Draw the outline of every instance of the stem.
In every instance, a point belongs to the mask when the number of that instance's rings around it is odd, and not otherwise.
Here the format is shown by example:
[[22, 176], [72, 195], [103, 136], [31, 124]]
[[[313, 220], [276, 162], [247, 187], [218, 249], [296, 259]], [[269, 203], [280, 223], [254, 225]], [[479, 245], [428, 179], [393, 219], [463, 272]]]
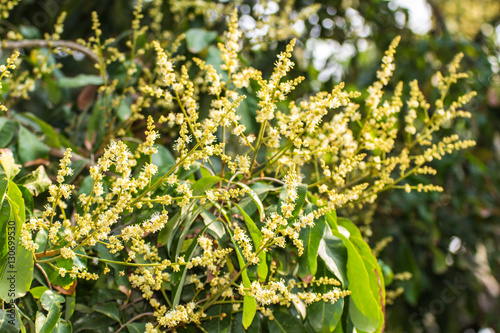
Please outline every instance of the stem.
[[146, 312], [138, 315], [131, 319], [120, 327], [116, 332], [117, 333], [118, 333], [124, 329], [127, 325], [138, 319], [142, 317], [149, 316], [154, 316], [154, 313], [150, 312]]
[[17, 41], [6, 40], [2, 42], [1, 47], [3, 49], [33, 48], [50, 47], [56, 48], [59, 47], [71, 49], [82, 53], [89, 57], [93, 62], [99, 63], [99, 57], [88, 48], [75, 42], [71, 41], [66, 41], [62, 40], [54, 41], [40, 40], [35, 39], [31, 40], [27, 40]]
[[97, 259], [98, 261], [115, 264], [128, 266], [141, 267], [159, 266], [163, 266], [162, 264], [158, 263], [143, 264], [135, 263], [130, 263], [118, 261], [103, 259], [96, 257], [89, 256], [77, 253], [74, 254], [78, 256], [90, 259]]

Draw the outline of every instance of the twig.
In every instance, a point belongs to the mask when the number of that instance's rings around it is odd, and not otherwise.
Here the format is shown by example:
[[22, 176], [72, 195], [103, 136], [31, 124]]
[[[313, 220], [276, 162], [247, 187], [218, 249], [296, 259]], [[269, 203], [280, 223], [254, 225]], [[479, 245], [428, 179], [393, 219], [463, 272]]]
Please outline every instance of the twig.
[[36, 267], [41, 271], [45, 278], [47, 282], [48, 286], [50, 290], [53, 290], [52, 287], [51, 283], [46, 273], [42, 267], [37, 263], [36, 262]]
[[89, 49], [82, 45], [72, 41], [59, 40], [53, 41], [49, 41], [41, 39], [29, 39], [31, 40], [13, 41], [9, 40], [3, 41], [1, 47], [4, 49], [32, 48], [49, 47], [58, 47], [71, 49], [80, 52], [84, 54], [88, 57], [94, 62], [99, 63], [99, 57]]
[[148, 312], [140, 314], [135, 317], [131, 319], [120, 327], [115, 333], [118, 333], [124, 329], [127, 325], [140, 318], [146, 316], [154, 316], [154, 313], [150, 312]]

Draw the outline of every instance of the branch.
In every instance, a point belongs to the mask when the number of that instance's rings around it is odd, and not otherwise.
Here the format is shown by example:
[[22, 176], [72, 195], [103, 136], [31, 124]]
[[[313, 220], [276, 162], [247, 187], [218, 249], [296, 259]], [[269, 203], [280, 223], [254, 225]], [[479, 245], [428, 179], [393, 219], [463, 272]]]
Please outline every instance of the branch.
[[33, 39], [34, 40], [29, 40], [15, 41], [7, 40], [3, 41], [1, 47], [4, 49], [32, 48], [51, 47], [57, 47], [66, 48], [83, 53], [88, 57], [94, 62], [99, 63], [99, 57], [89, 49], [82, 45], [72, 41], [57, 40], [55, 41], [49, 41], [41, 39], [37, 40]]

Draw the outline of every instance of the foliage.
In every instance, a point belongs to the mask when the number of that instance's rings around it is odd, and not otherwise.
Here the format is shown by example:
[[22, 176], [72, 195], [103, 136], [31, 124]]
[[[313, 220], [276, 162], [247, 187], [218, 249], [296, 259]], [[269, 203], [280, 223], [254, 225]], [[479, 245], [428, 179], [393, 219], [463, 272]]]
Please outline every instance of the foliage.
[[[389, 267], [376, 256], [384, 246], [371, 250], [366, 237], [380, 231], [365, 218], [379, 195], [390, 189], [402, 189], [412, 194], [443, 189], [428, 182], [424, 175], [435, 175], [439, 164], [428, 164], [450, 152], [475, 145], [472, 140], [462, 140], [449, 128], [456, 118], [471, 117], [462, 108], [475, 94], [464, 88], [457, 96], [454, 83], [468, 76], [458, 71], [459, 55], [452, 60], [447, 75], [436, 73], [436, 93], [423, 94], [418, 82], [392, 84], [394, 57], [399, 38], [394, 39], [383, 57], [381, 69], [364, 93], [346, 92], [342, 83], [322, 92], [294, 71], [292, 57], [296, 42], [293, 29], [286, 29], [318, 9], [318, 4], [297, 9], [297, 15], [291, 15], [293, 4], [281, 16], [255, 11], [258, 25], [269, 21], [269, 34], [242, 37], [236, 12], [220, 4], [200, 1], [193, 9], [188, 2], [177, 2], [166, 12], [162, 1], [149, 2], [145, 8], [140, 0], [134, 6], [131, 26], [117, 28], [122, 34], [108, 40], [110, 28], [92, 13], [92, 36], [76, 43], [61, 39], [65, 14], [58, 14], [53, 31], [36, 41], [38, 31], [26, 27], [10, 34], [3, 48], [24, 48], [29, 53], [18, 60], [15, 51], [4, 69], [5, 117], [0, 118], [2, 153], [2, 225], [5, 231], [11, 219], [17, 223], [15, 241], [18, 254], [27, 258], [16, 263], [16, 325], [34, 331], [162, 331], [166, 330], [219, 332], [228, 330], [340, 332], [385, 330], [386, 287], [393, 279], [407, 281], [411, 274], [391, 274]], [[265, 51], [274, 40], [286, 43], [276, 62]], [[179, 24], [166, 30], [163, 15], [173, 15]], [[88, 35], [88, 29], [71, 30], [74, 39]], [[220, 34], [224, 17], [229, 17], [227, 32]], [[387, 290], [390, 303], [401, 290]], [[74, 64], [83, 53], [83, 66]], [[435, 248], [436, 261], [444, 256]], [[1, 257], [9, 256], [5, 246]], [[405, 249], [410, 262], [413, 254]]]

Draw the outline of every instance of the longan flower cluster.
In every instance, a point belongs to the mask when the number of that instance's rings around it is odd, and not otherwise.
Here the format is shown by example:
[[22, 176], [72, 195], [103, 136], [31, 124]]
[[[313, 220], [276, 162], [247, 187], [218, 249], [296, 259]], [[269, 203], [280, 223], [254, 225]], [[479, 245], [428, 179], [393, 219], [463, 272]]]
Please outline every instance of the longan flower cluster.
[[[238, 288], [240, 295], [244, 296], [246, 294], [255, 298], [258, 303], [262, 306], [273, 304], [278, 304], [288, 306], [290, 306], [292, 302], [300, 299], [305, 301], [306, 306], [319, 301], [334, 303], [340, 298], [350, 295], [350, 291], [346, 290], [344, 291], [333, 286], [327, 293], [320, 293], [309, 291], [303, 291], [293, 292], [294, 287], [300, 287], [307, 288], [309, 284], [295, 284], [294, 280], [291, 280], [289, 284], [285, 286], [285, 282], [282, 278], [280, 281], [271, 281], [267, 284], [263, 286], [258, 281], [254, 281], [249, 288], [245, 288], [242, 283]], [[326, 278], [313, 281], [315, 285], [337, 285], [340, 283], [334, 279], [330, 279]]]
[[[6, 65], [1, 65], [0, 68], [0, 89], [2, 88], [2, 84], [1, 79], [5, 77], [9, 77], [11, 71], [15, 69], [16, 67], [16, 62], [19, 56], [19, 51], [15, 50], [12, 54], [6, 61]], [[6, 112], [7, 108], [2, 104], [0, 104], [0, 111], [2, 111]], [[7, 2], [10, 3], [12, 2]]]
[[3, 0], [1, 1], [0, 2], [0, 15], [2, 19], [6, 19], [9, 17], [11, 10], [21, 1], [19, 0]]

